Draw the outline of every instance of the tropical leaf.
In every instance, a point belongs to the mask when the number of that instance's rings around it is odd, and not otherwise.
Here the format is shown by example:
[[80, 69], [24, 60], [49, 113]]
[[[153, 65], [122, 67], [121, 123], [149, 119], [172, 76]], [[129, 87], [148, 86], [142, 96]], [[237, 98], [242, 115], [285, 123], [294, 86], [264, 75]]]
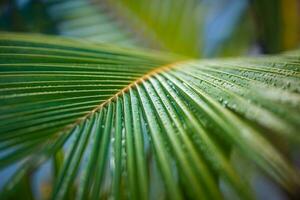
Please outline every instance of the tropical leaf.
[[109, 198], [122, 199], [156, 199], [160, 198], [175, 199], [222, 199], [227, 196], [221, 183], [225, 184], [237, 196], [243, 199], [255, 199], [250, 183], [232, 161], [231, 152], [236, 152], [273, 180], [292, 197], [296, 197], [299, 190], [299, 174], [288, 157], [288, 152], [282, 144], [287, 143], [291, 146], [299, 146], [300, 106], [299, 51], [273, 56], [250, 58], [210, 60], [187, 60], [181, 57], [160, 52], [145, 52], [140, 49], [126, 49], [76, 40], [49, 36], [9, 34], [1, 33], [0, 38], [0, 92], [0, 160], [1, 178], [6, 179], [6, 183], [2, 184], [1, 199], [37, 198], [33, 179], [45, 163], [52, 163], [49, 181], [50, 195], [44, 198], [59, 199], [105, 199]]

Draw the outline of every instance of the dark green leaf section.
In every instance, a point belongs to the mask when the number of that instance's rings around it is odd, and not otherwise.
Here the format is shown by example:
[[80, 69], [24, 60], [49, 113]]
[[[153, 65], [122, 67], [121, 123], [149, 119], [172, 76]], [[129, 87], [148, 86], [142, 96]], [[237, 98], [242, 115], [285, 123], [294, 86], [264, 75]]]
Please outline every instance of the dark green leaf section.
[[[27, 36], [2, 34], [0, 38], [0, 58], [1, 62], [0, 97], [0, 166], [3, 170], [17, 164], [18, 168], [2, 188], [1, 197], [11, 198], [17, 191], [35, 189], [32, 182], [28, 181], [42, 163], [48, 160], [56, 163], [51, 183], [51, 191], [48, 198], [55, 199], [105, 199], [109, 198], [122, 199], [224, 199], [224, 191], [220, 185], [221, 179], [240, 199], [254, 199], [252, 187], [237, 170], [231, 160], [230, 153], [232, 148], [255, 165], [291, 195], [295, 195], [299, 188], [299, 174], [276, 143], [276, 139], [298, 145], [300, 141], [298, 131], [300, 127], [300, 96], [299, 51], [271, 57], [193, 61], [170, 64], [178, 59], [156, 53], [147, 54], [140, 51], [79, 42], [81, 41], [38, 36], [34, 39]], [[64, 155], [59, 162], [57, 158], [62, 151]]]

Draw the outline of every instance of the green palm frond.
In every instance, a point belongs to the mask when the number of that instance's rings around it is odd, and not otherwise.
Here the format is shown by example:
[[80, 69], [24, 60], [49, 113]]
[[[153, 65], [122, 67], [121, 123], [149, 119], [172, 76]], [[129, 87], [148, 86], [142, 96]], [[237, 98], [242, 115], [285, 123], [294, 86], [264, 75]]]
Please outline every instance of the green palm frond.
[[32, 198], [31, 191], [34, 187], [31, 180], [42, 164], [51, 161], [50, 194], [49, 199], [95, 199], [104, 198], [155, 199], [159, 198], [176, 199], [223, 199], [225, 194], [219, 182], [223, 182], [241, 199], [250, 199], [254, 198], [250, 184], [232, 161], [231, 152], [236, 152], [270, 177], [292, 196], [296, 194], [299, 188], [299, 175], [290, 161], [278, 141], [299, 145], [300, 111], [300, 96], [299, 51], [273, 56], [250, 58], [210, 60], [185, 60], [184, 58], [159, 52], [147, 52], [137, 49], [126, 49], [69, 39], [44, 36], [33, 36], [1, 33], [0, 38], [0, 108], [0, 169], [5, 170], [14, 166], [14, 172], [1, 190], [1, 197], [10, 199], [23, 198]]

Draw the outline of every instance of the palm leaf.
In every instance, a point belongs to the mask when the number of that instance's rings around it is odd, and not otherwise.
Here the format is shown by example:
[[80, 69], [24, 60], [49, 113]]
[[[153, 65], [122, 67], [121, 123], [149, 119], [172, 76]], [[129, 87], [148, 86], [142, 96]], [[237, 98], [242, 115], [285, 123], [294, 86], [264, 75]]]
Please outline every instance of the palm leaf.
[[250, 184], [232, 161], [231, 152], [236, 152], [266, 174], [290, 195], [295, 197], [299, 187], [299, 174], [285, 154], [283, 147], [278, 141], [286, 142], [292, 146], [299, 146], [300, 110], [299, 51], [273, 56], [250, 58], [210, 60], [187, 60], [181, 57], [160, 52], [145, 52], [140, 49], [127, 49], [63, 38], [37, 35], [33, 36], [2, 33], [0, 37], [1, 83], [0, 108], [0, 167], [3, 173], [13, 170], [6, 183], [2, 186], [1, 198], [26, 198], [32, 198], [31, 190], [34, 186], [32, 180], [44, 163], [51, 162], [51, 199], [93, 199], [106, 198], [155, 199], [159, 198], [178, 199], [186, 198], [191, 199], [223, 199], [226, 192], [220, 185], [221, 181], [239, 197], [245, 199], [254, 198]]

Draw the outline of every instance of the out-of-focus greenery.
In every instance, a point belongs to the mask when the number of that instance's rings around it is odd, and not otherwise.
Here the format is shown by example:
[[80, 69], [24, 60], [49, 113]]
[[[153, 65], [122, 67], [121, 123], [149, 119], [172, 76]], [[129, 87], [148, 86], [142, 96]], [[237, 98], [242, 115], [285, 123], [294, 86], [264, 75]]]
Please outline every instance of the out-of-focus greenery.
[[32, 0], [2, 0], [0, 3], [0, 31], [29, 32], [34, 32], [54, 34], [56, 33], [55, 29], [55, 25], [48, 14], [47, 8], [45, 4], [41, 1], [37, 0], [38, 1]]
[[69, 0], [11, 0], [13, 1], [1, 1], [0, 30], [13, 31], [37, 32], [84, 38], [95, 41], [137, 46], [160, 49], [192, 57], [208, 57], [241, 55], [255, 53], [273, 53], [297, 47], [299, 43], [300, 28], [299, 1], [295, 0], [275, 0], [271, 2], [267, 0], [187, 0], [150, 0]]
[[253, 0], [253, 11], [255, 18], [259, 43], [262, 47], [262, 51], [266, 53], [274, 53], [299, 46], [300, 32], [300, 2], [297, 0], [271, 0], [273, 1], [265, 0]]

